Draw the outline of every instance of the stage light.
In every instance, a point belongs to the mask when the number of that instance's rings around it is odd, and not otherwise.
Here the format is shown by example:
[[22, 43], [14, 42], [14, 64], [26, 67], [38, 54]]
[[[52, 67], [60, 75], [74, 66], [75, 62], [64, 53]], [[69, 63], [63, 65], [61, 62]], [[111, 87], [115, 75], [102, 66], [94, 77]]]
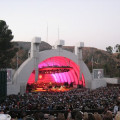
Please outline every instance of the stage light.
[[39, 75], [39, 79], [42, 79], [42, 75]]

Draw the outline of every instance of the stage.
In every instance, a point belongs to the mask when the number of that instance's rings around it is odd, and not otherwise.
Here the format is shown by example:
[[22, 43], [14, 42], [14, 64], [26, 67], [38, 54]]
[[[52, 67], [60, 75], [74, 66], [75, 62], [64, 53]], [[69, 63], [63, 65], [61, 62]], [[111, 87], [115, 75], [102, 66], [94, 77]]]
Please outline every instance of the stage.
[[38, 88], [37, 89], [30, 91], [33, 92], [47, 92], [45, 91], [52, 92], [63, 92], [68, 91], [74, 89], [72, 88], [66, 88], [63, 86], [59, 87], [61, 88], [56, 88], [54, 87], [50, 89], [49, 87], [48, 89]]
[[28, 83], [27, 86], [26, 92], [47, 92], [45, 91], [52, 92], [62, 92], [69, 91], [73, 89], [74, 89], [73, 84], [73, 83], [69, 85], [68, 83], [54, 83], [48, 82], [50, 83], [36, 83], [29, 85]]

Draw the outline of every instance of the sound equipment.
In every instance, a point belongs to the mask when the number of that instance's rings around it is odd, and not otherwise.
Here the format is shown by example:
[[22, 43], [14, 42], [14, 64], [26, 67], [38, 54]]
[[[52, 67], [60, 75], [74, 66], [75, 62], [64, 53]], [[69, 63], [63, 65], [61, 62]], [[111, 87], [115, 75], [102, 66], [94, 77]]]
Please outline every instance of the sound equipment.
[[0, 70], [0, 101], [4, 100], [7, 94], [7, 70], [5, 68], [4, 70]]

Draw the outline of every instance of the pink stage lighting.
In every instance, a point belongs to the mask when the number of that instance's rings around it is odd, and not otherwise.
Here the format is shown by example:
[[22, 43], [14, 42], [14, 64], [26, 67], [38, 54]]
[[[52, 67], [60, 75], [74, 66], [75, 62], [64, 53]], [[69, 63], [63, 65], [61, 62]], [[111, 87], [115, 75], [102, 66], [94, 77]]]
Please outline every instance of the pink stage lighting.
[[[55, 56], [57, 57], [52, 57], [45, 60], [40, 63], [39, 63], [38, 67], [40, 71], [44, 70], [44, 72], [40, 72], [38, 79], [38, 82], [42, 82], [47, 83], [52, 82], [59, 83], [63, 83], [68, 82], [69, 85], [72, 81], [72, 83], [77, 85], [79, 84], [85, 86], [85, 81], [83, 73], [82, 74], [82, 78], [83, 79], [79, 80], [80, 76], [79, 78], [80, 71], [79, 67], [76, 63], [69, 59], [61, 56]], [[29, 77], [28, 82], [28, 84], [31, 84], [35, 82], [35, 70], [33, 70], [33, 71]], [[59, 69], [62, 67], [66, 67], [67, 70], [63, 70]], [[54, 69], [56, 68], [57, 70], [54, 70], [52, 72], [52, 66]], [[67, 68], [67, 66], [69, 67], [71, 68]], [[55, 72], [55, 73], [51, 73], [53, 72], [55, 71]], [[58, 71], [57, 73], [56, 71], [58, 70]]]

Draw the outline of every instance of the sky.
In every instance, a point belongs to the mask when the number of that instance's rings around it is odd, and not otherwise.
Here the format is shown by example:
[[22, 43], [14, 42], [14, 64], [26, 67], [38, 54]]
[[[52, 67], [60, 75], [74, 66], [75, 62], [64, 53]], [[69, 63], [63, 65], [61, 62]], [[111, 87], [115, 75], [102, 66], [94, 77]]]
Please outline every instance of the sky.
[[79, 44], [80, 42], [84, 42], [84, 46], [87, 47], [94, 47], [96, 48], [105, 50], [106, 47], [110, 46], [114, 47], [116, 44], [120, 44], [120, 0], [0, 0], [0, 20], [5, 20], [7, 24], [12, 31], [14, 37], [13, 41], [30, 41], [35, 37], [41, 37], [41, 40], [47, 42], [52, 45], [55, 45], [55, 43], [58, 39], [65, 40], [65, 44], [66, 46], [70, 45], [73, 46]]

